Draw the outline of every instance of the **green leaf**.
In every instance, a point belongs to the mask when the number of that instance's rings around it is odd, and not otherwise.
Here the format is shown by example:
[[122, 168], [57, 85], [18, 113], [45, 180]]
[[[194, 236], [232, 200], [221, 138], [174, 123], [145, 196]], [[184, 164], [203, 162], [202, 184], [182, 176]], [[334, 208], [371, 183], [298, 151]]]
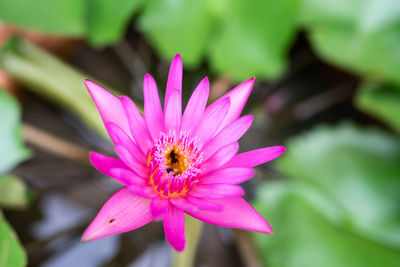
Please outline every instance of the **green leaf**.
[[300, 18], [309, 32], [309, 38], [313, 46], [322, 58], [328, 61], [356, 72], [376, 79], [387, 80], [400, 84], [400, 77], [397, 72], [400, 67], [400, 35], [398, 34], [400, 30], [400, 2], [396, 0], [360, 0], [352, 1], [342, 0], [334, 1], [324, 0], [320, 1], [312, 0], [303, 0], [302, 5]]
[[5, 219], [0, 212], [0, 266], [5, 267], [21, 267], [27, 265], [27, 258], [25, 252], [12, 228], [9, 225]]
[[297, 0], [283, 0], [279, 1], [269, 0], [254, 0], [250, 1], [240, 0], [194, 1], [177, 0], [172, 3], [166, 0], [152, 0], [140, 17], [140, 29], [145, 33], [161, 55], [166, 58], [171, 58], [178, 52], [184, 56], [186, 66], [193, 67], [197, 66], [206, 54], [209, 59], [211, 66], [214, 70], [224, 75], [228, 75], [237, 80], [243, 80], [255, 75], [263, 77], [275, 77], [283, 71], [287, 57], [288, 48], [296, 31], [295, 22], [297, 7]]
[[144, 0], [137, 0], [133, 1], [129, 0], [117, 0], [113, 1], [105, 0], [90, 0], [88, 8], [89, 12], [88, 13], [89, 18], [88, 23], [88, 36], [92, 44], [98, 46], [102, 46], [116, 42], [123, 34], [129, 20], [135, 11], [142, 6]]
[[290, 45], [296, 31], [297, 0], [282, 0], [278, 1], [270, 0], [255, 0], [251, 1], [243, 0], [231, 0], [223, 14], [221, 29], [216, 35], [212, 46], [209, 47], [209, 53], [212, 68], [221, 73], [229, 75], [238, 80], [246, 79], [252, 76], [265, 77], [276, 77], [281, 74], [285, 67], [289, 45]]
[[4, 21], [10, 23], [18, 25], [25, 28], [37, 30], [44, 33], [73, 37], [87, 37], [94, 46], [104, 46], [116, 42], [123, 34], [129, 20], [135, 11], [141, 6], [144, 1], [140, 0], [133, 1], [129, 0], [118, 0], [114, 1], [102, 0], [87, 0], [83, 1], [79, 0], [15, 0], [11, 1], [0, 1], [0, 21]]
[[343, 0], [330, 1], [326, 0], [301, 0], [299, 8], [299, 21], [303, 24], [307, 26], [338, 24], [349, 25], [354, 24], [357, 19], [360, 15], [362, 6], [365, 1], [363, 0], [355, 0], [351, 1]]
[[255, 206], [272, 225], [274, 229], [274, 234], [270, 236], [259, 234], [254, 234], [262, 259], [266, 266], [273, 267], [297, 267], [301, 266], [314, 267], [329, 267], [346, 266], [359, 267], [372, 266], [393, 267], [398, 266], [400, 251], [371, 241], [334, 225], [325, 217], [303, 196], [302, 191], [293, 183], [269, 183], [262, 184], [258, 191], [258, 199]]
[[204, 55], [204, 51], [212, 30], [215, 25], [216, 19], [215, 13], [219, 4], [223, 4], [224, 0], [218, 0], [214, 1], [208, 0], [201, 1], [191, 0], [176, 0], [172, 2], [167, 0], [153, 0], [147, 6], [139, 18], [139, 29], [145, 33], [158, 52], [165, 58], [172, 58], [176, 53], [180, 53], [184, 56], [185, 66], [189, 67], [193, 67], [197, 66]]
[[20, 108], [16, 100], [12, 96], [5, 93], [3, 89], [0, 88], [0, 114], [2, 114], [0, 117], [0, 123], [1, 127], [0, 136], [0, 175], [3, 174], [15, 166], [20, 162], [28, 158], [30, 154], [28, 149], [24, 146], [21, 131], [20, 119], [21, 115]]
[[363, 83], [359, 89], [355, 99], [356, 106], [360, 109], [373, 116], [385, 122], [389, 125], [400, 134], [400, 87], [396, 86], [392, 86], [388, 84]]
[[21, 180], [14, 176], [9, 175], [0, 177], [0, 206], [8, 208], [25, 208], [29, 203], [29, 195], [25, 183]]
[[362, 235], [365, 239], [370, 239], [388, 246], [400, 248], [400, 196], [400, 140], [386, 133], [372, 129], [361, 129], [349, 124], [343, 124], [335, 128], [323, 127], [314, 130], [289, 142], [288, 151], [278, 163], [279, 169], [289, 177], [304, 184], [310, 189], [306, 191], [313, 193], [302, 194], [312, 201], [316, 195], [328, 205], [321, 205], [321, 200], [309, 202], [333, 223], [350, 231]]
[[86, 6], [86, 1], [76, 0], [14, 0], [12, 1], [0, 1], [0, 20], [15, 24], [24, 27], [34, 29], [51, 34], [61, 34], [71, 36], [83, 36], [86, 32], [85, 22]]

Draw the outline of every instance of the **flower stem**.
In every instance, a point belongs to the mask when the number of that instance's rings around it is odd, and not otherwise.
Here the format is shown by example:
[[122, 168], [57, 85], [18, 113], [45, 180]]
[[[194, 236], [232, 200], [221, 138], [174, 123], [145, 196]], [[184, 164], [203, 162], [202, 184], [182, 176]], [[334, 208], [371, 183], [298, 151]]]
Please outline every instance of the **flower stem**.
[[187, 241], [186, 247], [183, 252], [173, 252], [172, 267], [189, 267], [193, 266], [197, 248], [200, 238], [203, 226], [202, 222], [188, 215], [185, 215], [185, 229]]

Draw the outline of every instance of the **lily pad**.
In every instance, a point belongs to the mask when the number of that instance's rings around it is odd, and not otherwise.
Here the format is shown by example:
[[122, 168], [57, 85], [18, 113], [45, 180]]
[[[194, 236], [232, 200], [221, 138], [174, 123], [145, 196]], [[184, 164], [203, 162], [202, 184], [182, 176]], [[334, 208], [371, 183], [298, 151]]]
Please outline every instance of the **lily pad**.
[[186, 66], [195, 67], [206, 57], [210, 60], [210, 67], [220, 74], [227, 75], [236, 80], [242, 80], [252, 76], [265, 77], [275, 77], [281, 73], [285, 67], [289, 47], [296, 31], [297, 0], [255, 0], [251, 1], [241, 0], [217, 0], [193, 1], [177, 0], [172, 2], [164, 0], [156, 0], [150, 2], [139, 17], [139, 29], [143, 31], [161, 55], [165, 58], [172, 58], [178, 51], [184, 55]]
[[270, 0], [257, 0], [253, 1], [241, 0], [232, 0], [223, 13], [221, 26], [215, 37], [213, 44], [208, 49], [211, 65], [217, 72], [228, 75], [237, 80], [243, 80], [253, 76], [269, 78], [273, 78], [279, 76], [284, 70], [286, 65], [288, 54], [288, 50], [297, 31], [296, 23], [298, 3], [298, 0], [282, 0], [278, 1]]
[[335, 127], [329, 126], [319, 127], [290, 141], [285, 154], [278, 162], [278, 168], [287, 178], [286, 180], [266, 182], [258, 188], [255, 207], [271, 224], [275, 233], [271, 236], [255, 234], [255, 239], [265, 264], [272, 267], [292, 267], [304, 266], [311, 267], [326, 266], [330, 267], [343, 266], [361, 267], [368, 266], [379, 266], [390, 267], [398, 266], [400, 255], [400, 142], [397, 137], [376, 129], [362, 128], [350, 123], [344, 123]]
[[329, 267], [346, 266], [359, 267], [372, 266], [393, 267], [397, 266], [400, 258], [400, 250], [396, 250], [364, 238], [342, 227], [338, 227], [332, 223], [315, 208], [313, 204], [300, 193], [301, 191], [295, 183], [286, 183], [266, 183], [259, 188], [258, 193], [259, 197], [256, 203], [256, 207], [270, 222], [274, 229], [274, 234], [270, 236], [259, 234], [254, 234], [255, 240], [260, 252], [262, 259], [266, 266], [275, 267], [317, 267], [322, 266]]
[[[337, 226], [384, 245], [400, 249], [400, 196], [400, 141], [397, 137], [375, 129], [363, 129], [350, 124], [343, 124], [335, 128], [331, 127], [322, 127], [314, 130], [289, 142], [288, 151], [278, 163], [278, 167], [282, 172], [293, 180], [300, 182], [311, 189], [306, 192], [314, 192], [312, 196], [318, 195], [325, 202], [317, 201], [310, 201], [315, 208]], [[330, 205], [321, 206], [321, 203], [329, 203]]]
[[185, 66], [196, 67], [204, 56], [204, 51], [217, 18], [215, 13], [218, 9], [218, 5], [225, 1], [216, 0], [214, 4], [208, 0], [203, 1], [189, 0], [176, 0], [172, 2], [165, 0], [152, 0], [146, 7], [139, 17], [139, 21], [138, 28], [145, 33], [153, 45], [164, 58], [172, 58], [177, 53], [184, 55]]
[[396, 0], [358, 0], [354, 1], [340, 0], [336, 1], [322, 0], [303, 0], [301, 6], [300, 19], [307, 31], [312, 45], [319, 55], [327, 61], [346, 68], [355, 72], [381, 81], [388, 80], [400, 84], [400, 77], [398, 73], [400, 66], [400, 35], [398, 34], [400, 30], [400, 2]]

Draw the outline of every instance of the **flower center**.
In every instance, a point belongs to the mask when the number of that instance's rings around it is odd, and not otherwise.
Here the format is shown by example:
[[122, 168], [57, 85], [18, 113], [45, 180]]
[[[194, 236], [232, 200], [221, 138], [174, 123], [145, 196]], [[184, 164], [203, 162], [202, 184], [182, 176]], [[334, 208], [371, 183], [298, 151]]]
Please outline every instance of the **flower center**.
[[164, 134], [163, 133], [161, 137], [155, 144], [149, 157], [149, 182], [153, 187], [155, 191], [163, 197], [174, 197], [185, 196], [187, 192], [191, 190], [198, 182], [197, 176], [201, 173], [199, 166], [202, 160], [202, 155], [200, 151], [200, 146], [197, 140], [191, 139], [188, 134], [182, 134], [178, 137], [174, 134], [171, 138]]
[[189, 160], [185, 156], [181, 151], [176, 148], [172, 148], [171, 150], [166, 152], [165, 157], [168, 160], [163, 164], [169, 167], [166, 168], [167, 173], [173, 172], [175, 176], [176, 175], [181, 175], [187, 168], [189, 164], [188, 163]]

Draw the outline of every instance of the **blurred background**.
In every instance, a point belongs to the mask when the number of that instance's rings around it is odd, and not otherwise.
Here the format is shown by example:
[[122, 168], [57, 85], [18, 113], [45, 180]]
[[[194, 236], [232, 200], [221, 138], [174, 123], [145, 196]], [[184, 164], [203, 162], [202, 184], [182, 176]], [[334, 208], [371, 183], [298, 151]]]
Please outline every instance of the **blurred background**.
[[145, 72], [155, 76], [160, 92], [164, 93], [170, 60], [177, 52], [182, 55], [184, 67], [184, 96], [186, 100], [198, 82], [206, 75], [211, 79], [211, 99], [215, 99], [245, 79], [255, 76], [257, 81], [244, 113], [255, 114], [255, 123], [241, 141], [241, 151], [274, 145], [285, 145], [288, 151], [279, 159], [256, 168], [256, 177], [244, 184], [246, 197], [273, 226], [275, 233], [270, 236], [206, 225], [203, 232], [195, 261], [196, 266], [306, 267], [323, 266], [400, 266], [400, 0], [160, 0], [1, 0], [0, 8], [0, 266], [133, 266], [170, 266], [172, 253], [164, 238], [161, 223], [153, 223], [133, 232], [83, 244], [79, 238], [101, 206], [119, 186], [96, 171], [88, 162], [88, 150], [113, 155], [113, 150], [96, 110], [82, 82], [86, 78], [94, 79], [115, 93], [131, 96], [139, 104], [143, 102], [142, 83]]

